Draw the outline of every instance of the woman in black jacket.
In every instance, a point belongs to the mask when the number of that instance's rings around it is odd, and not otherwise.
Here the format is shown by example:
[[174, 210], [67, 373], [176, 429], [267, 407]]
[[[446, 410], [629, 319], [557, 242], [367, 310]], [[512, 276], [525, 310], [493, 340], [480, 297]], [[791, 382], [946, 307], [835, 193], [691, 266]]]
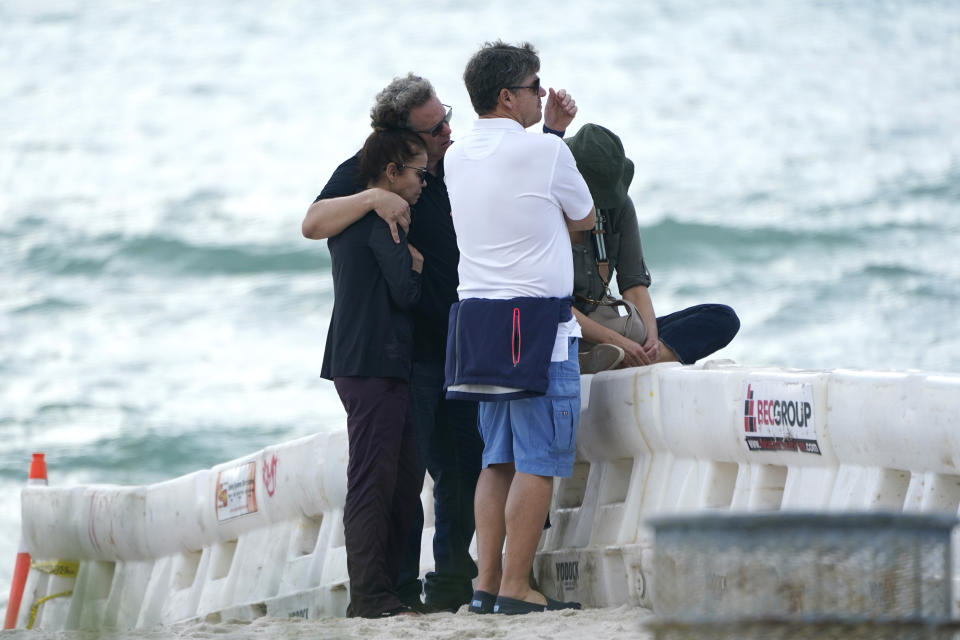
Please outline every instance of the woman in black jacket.
[[[333, 381], [346, 411], [349, 443], [348, 484], [343, 516], [351, 601], [347, 612], [349, 616], [380, 617], [409, 612], [394, 591], [404, 546], [419, 497], [415, 434], [409, 411], [409, 380], [412, 350], [412, 328], [410, 311], [419, 298], [423, 259], [400, 228], [400, 243], [395, 243], [387, 225], [373, 210], [327, 242], [331, 257], [334, 288], [334, 306], [320, 375]], [[412, 204], [416, 202], [424, 185], [427, 157], [424, 145], [417, 134], [400, 130], [375, 130], [368, 138], [358, 158], [361, 183], [393, 191]]]

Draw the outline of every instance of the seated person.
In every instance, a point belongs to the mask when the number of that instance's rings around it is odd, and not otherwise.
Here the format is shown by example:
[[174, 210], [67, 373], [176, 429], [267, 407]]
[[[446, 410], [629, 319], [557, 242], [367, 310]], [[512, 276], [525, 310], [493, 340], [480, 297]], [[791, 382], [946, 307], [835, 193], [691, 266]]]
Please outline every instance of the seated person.
[[[328, 240], [335, 298], [320, 375], [333, 381], [347, 414], [348, 447], [347, 490], [343, 516], [350, 598], [347, 615], [374, 618], [410, 613], [395, 590], [406, 540], [419, 502], [420, 481], [414, 428], [411, 420], [409, 384], [413, 345], [411, 310], [420, 298], [423, 256], [407, 243], [405, 232], [399, 229], [400, 243], [395, 243], [388, 225], [373, 210]], [[419, 199], [426, 172], [427, 152], [421, 137], [409, 131], [376, 129], [368, 138], [359, 156], [359, 179], [368, 188], [380, 188], [396, 194], [412, 205]]]
[[[619, 366], [637, 366], [676, 361], [689, 365], [727, 345], [739, 330], [740, 322], [733, 309], [724, 304], [701, 304], [664, 316], [656, 317], [648, 289], [652, 280], [644, 262], [636, 212], [627, 191], [635, 168], [626, 156], [620, 138], [607, 129], [595, 124], [586, 124], [572, 137], [565, 139], [589, 188], [597, 209], [597, 227], [592, 231], [571, 232], [574, 264], [574, 311], [583, 333], [580, 361], [582, 373], [594, 373]], [[607, 292], [610, 278], [615, 271], [621, 297], [634, 304], [643, 320], [647, 338], [641, 343], [635, 342], [587, 317]]]

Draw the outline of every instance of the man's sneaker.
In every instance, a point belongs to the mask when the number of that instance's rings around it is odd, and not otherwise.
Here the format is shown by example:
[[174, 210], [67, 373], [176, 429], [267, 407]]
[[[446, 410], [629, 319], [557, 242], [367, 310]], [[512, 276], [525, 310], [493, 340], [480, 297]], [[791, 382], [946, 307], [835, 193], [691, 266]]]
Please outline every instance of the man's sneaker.
[[366, 618], [383, 618], [399, 616], [420, 616], [421, 614], [408, 605], [403, 604], [397, 607], [371, 615], [366, 615], [360, 616]]
[[442, 613], [446, 612], [451, 613], [457, 613], [462, 605], [461, 604], [428, 602], [423, 602], [421, 613], [427, 614]]
[[493, 613], [512, 615], [519, 615], [538, 612], [571, 609], [581, 609], [582, 605], [578, 602], [565, 602], [554, 600], [545, 596], [547, 604], [543, 605], [522, 600], [499, 596], [495, 602]]
[[[463, 577], [462, 575], [440, 574], [436, 572], [428, 572], [424, 580], [424, 602], [428, 611], [433, 613], [448, 611], [456, 614], [463, 605], [469, 605], [473, 597], [474, 589], [471, 579]], [[465, 573], [467, 568], [463, 567]]]
[[579, 353], [578, 356], [581, 374], [592, 374], [615, 368], [622, 362], [625, 356], [623, 349], [613, 344], [604, 343], [596, 345], [589, 351]]
[[474, 593], [467, 611], [472, 613], [485, 614], [490, 614], [494, 612], [494, 605], [497, 599], [497, 595], [477, 589]]
[[404, 601], [403, 604], [408, 607], [413, 611], [422, 614], [431, 613], [432, 611], [425, 603], [418, 598], [413, 600]]

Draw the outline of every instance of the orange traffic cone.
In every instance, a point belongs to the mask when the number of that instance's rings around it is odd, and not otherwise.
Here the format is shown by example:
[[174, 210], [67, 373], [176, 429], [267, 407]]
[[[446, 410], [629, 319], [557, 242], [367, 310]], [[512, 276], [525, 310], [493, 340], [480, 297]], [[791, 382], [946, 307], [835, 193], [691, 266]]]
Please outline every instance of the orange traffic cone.
[[[26, 549], [21, 534], [21, 538], [12, 581], [4, 625], [3, 629], [11, 629], [15, 627], [23, 592], [30, 566], [30, 556]], [[47, 472], [43, 453], [34, 453], [32, 459], [28, 476], [28, 485], [47, 485]]]

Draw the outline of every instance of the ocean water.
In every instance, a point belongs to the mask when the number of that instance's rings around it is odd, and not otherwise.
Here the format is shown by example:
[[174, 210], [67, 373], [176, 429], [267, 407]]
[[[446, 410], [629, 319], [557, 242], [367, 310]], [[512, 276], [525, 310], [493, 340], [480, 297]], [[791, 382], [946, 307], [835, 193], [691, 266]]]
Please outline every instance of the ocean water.
[[373, 95], [392, 78], [412, 70], [433, 80], [441, 100], [454, 106], [454, 139], [474, 118], [460, 78], [467, 57], [487, 39], [530, 40], [540, 49], [544, 84], [572, 92], [581, 110], [571, 131], [589, 121], [617, 131], [637, 169], [630, 192], [637, 206], [658, 313], [709, 300], [732, 304], [743, 321], [738, 338], [715, 356], [767, 367], [960, 370], [960, 7], [951, 2], [774, 2], [667, 0], [639, 3], [489, 2], [475, 8], [459, 2], [363, 4], [283, 0], [267, 3], [209, 0], [204, 3], [6, 0], [0, 6], [0, 440], [0, 604], [4, 606], [19, 535], [19, 495], [33, 450], [47, 453], [50, 483], [152, 483], [229, 460], [276, 442], [343, 425], [343, 412], [331, 384], [318, 378], [332, 295], [325, 244], [301, 238], [301, 217], [336, 165], [355, 151], [365, 137]]

